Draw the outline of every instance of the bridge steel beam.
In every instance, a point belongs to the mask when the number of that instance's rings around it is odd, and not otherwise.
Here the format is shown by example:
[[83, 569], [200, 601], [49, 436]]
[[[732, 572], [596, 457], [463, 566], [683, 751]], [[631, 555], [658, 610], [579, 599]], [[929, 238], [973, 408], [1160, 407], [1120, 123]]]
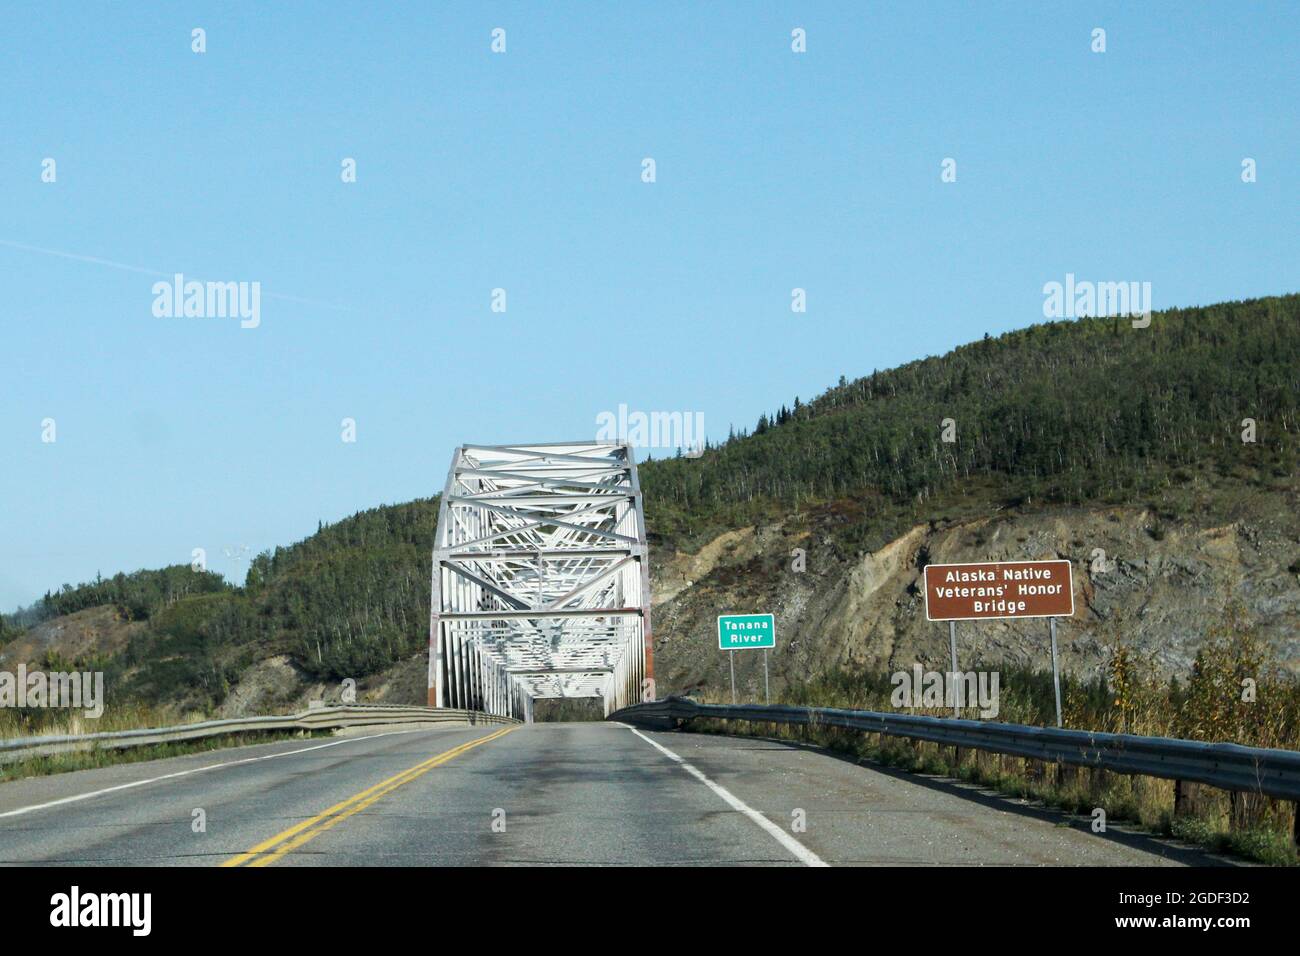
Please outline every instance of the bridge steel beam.
[[596, 441], [513, 445], [463, 445], [454, 452], [441, 499], [432, 565], [428, 693], [429, 706], [478, 709], [531, 721], [536, 699], [598, 697], [606, 713], [654, 698], [648, 555], [642, 494], [630, 446]]

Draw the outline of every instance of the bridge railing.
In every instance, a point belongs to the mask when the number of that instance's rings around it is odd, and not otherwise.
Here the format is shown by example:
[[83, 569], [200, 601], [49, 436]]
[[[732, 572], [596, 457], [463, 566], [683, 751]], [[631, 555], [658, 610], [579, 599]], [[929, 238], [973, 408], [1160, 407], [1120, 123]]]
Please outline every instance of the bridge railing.
[[469, 710], [389, 705], [338, 705], [311, 708], [298, 714], [279, 716], [256, 716], [211, 720], [182, 725], [69, 735], [42, 735], [20, 738], [0, 739], [0, 764], [37, 757], [77, 751], [114, 750], [167, 743], [183, 742], [233, 734], [325, 730], [362, 727], [439, 723], [465, 723], [476, 725], [519, 723], [515, 719]]
[[610, 720], [663, 728], [694, 720], [741, 721], [849, 729], [1072, 766], [1199, 783], [1229, 791], [1253, 793], [1300, 802], [1300, 752], [1178, 739], [1062, 729], [920, 715], [778, 705], [705, 705], [685, 698], [670, 698], [625, 708], [610, 715]]

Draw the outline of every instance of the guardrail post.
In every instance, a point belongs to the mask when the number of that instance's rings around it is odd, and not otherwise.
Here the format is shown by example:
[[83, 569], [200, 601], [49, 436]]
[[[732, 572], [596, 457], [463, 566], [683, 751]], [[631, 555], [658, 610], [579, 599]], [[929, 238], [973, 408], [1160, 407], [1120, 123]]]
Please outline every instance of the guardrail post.
[[1044, 782], [1046, 775], [1046, 764], [1044, 761], [1035, 759], [1025, 759], [1026, 778], [1032, 782], [1040, 784]]
[[1247, 829], [1256, 824], [1265, 817], [1268, 803], [1268, 799], [1264, 794], [1251, 791], [1232, 791], [1230, 795], [1231, 819], [1230, 824], [1233, 829]]
[[1098, 801], [1105, 787], [1107, 780], [1107, 773], [1104, 769], [1096, 768], [1089, 768], [1089, 792], [1090, 798], [1094, 801]]
[[1055, 785], [1059, 788], [1064, 788], [1071, 780], [1077, 780], [1077, 767], [1072, 767], [1062, 762], [1055, 763]]

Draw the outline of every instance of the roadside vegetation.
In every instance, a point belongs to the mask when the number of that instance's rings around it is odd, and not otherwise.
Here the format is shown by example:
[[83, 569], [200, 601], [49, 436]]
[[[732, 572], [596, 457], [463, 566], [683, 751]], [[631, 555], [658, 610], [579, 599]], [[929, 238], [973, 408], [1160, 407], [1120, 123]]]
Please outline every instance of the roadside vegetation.
[[[327, 731], [246, 731], [217, 735], [199, 740], [171, 742], [133, 747], [102, 746], [95, 749], [32, 757], [9, 761], [0, 760], [0, 782], [27, 777], [159, 759], [232, 747], [303, 737], [329, 736]], [[171, 707], [162, 707], [140, 702], [124, 701], [108, 707], [98, 719], [86, 718], [82, 711], [51, 708], [0, 708], [0, 741], [27, 737], [73, 735], [186, 725], [213, 718], [215, 714], [198, 712], [181, 714]]]
[[206, 715], [197, 714], [182, 716], [170, 709], [137, 702], [125, 702], [106, 708], [99, 718], [87, 718], [81, 710], [57, 708], [0, 708], [0, 740], [37, 736], [72, 735], [174, 725], [208, 719]]
[[[1272, 865], [1296, 865], [1294, 805], [1255, 794], [1234, 795], [1197, 785], [1187, 785], [1186, 813], [1174, 814], [1174, 781], [1055, 766], [1021, 758], [964, 750], [957, 756], [949, 747], [834, 728], [808, 728], [738, 722], [699, 721], [692, 729], [703, 732], [746, 734], [809, 742], [858, 758], [902, 769], [963, 779], [1014, 797], [1036, 801], [1066, 812], [1090, 816], [1097, 807], [1105, 810], [1108, 822], [1133, 823], [1149, 831]], [[1212, 630], [1198, 653], [1190, 679], [1163, 681], [1120, 642], [1113, 644], [1107, 671], [1088, 681], [1062, 675], [1063, 723], [1069, 728], [1300, 750], [1300, 679], [1269, 660], [1264, 647], [1236, 612]], [[780, 704], [895, 712], [889, 676], [840, 673], [786, 689]], [[1051, 672], [1023, 670], [988, 663], [972, 669], [1000, 671], [1000, 722], [1054, 727], [1055, 702]], [[912, 708], [905, 712], [950, 717], [950, 708]], [[719, 692], [702, 698], [722, 704], [728, 698]], [[963, 714], [977, 720], [974, 707]]]

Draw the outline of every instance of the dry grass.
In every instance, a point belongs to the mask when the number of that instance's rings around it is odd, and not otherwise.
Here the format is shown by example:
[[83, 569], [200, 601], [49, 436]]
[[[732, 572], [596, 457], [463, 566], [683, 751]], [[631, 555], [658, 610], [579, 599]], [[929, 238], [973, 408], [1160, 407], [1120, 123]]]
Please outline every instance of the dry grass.
[[185, 724], [211, 719], [211, 715], [198, 712], [181, 713], [171, 709], [133, 703], [106, 706], [99, 718], [86, 717], [83, 710], [51, 708], [0, 708], [0, 740], [36, 736], [70, 735], [117, 731]]

